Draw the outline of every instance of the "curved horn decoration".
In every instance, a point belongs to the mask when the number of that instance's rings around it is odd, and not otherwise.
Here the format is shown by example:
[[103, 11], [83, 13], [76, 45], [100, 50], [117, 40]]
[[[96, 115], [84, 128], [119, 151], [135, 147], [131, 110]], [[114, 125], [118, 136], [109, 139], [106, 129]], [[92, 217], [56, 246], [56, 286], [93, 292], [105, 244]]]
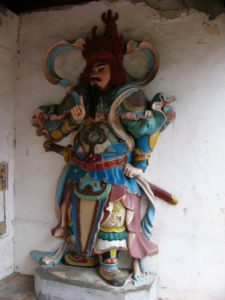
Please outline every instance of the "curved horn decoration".
[[[66, 40], [62, 40], [58, 41], [48, 48], [45, 54], [44, 58], [43, 71], [45, 75], [49, 82], [53, 84], [60, 84], [65, 87], [70, 84], [68, 80], [62, 78], [56, 73], [54, 64], [56, 59], [58, 55], [64, 52], [72, 50], [83, 50], [85, 43], [85, 39], [80, 38], [71, 43], [67, 42]], [[137, 42], [133, 40], [127, 41], [127, 49], [126, 54], [128, 54], [136, 52], [140, 52], [144, 53], [147, 59], [147, 73], [144, 79], [136, 80], [128, 83], [129, 86], [133, 84], [137, 86], [143, 86], [153, 80], [158, 71], [159, 65], [159, 55], [156, 49], [151, 43], [147, 42]]]
[[128, 54], [136, 52], [140, 52], [144, 53], [147, 59], [147, 73], [144, 79], [137, 80], [130, 82], [130, 84], [134, 84], [137, 86], [143, 86], [152, 81], [156, 74], [157, 74], [159, 67], [159, 55], [156, 49], [151, 43], [147, 42], [137, 42], [133, 40], [131, 40], [127, 42], [127, 50], [126, 54]]
[[71, 43], [67, 42], [66, 40], [62, 40], [58, 41], [49, 47], [44, 56], [43, 69], [44, 75], [46, 76], [47, 80], [53, 84], [60, 84], [64, 86], [65, 86], [69, 85], [69, 81], [60, 77], [57, 73], [56, 73], [54, 64], [56, 59], [58, 55], [64, 52], [72, 50], [82, 50], [85, 43], [84, 39], [80, 38]]

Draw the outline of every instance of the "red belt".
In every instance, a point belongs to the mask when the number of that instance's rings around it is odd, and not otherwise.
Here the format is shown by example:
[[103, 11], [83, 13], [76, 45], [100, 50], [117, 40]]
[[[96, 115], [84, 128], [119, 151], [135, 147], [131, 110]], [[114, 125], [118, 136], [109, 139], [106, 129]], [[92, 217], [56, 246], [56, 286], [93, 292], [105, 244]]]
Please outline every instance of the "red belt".
[[88, 171], [99, 171], [107, 169], [121, 165], [123, 165], [125, 164], [127, 160], [127, 156], [123, 156], [119, 158], [111, 160], [99, 162], [94, 162], [88, 161], [90, 162], [82, 161], [74, 156], [71, 158], [71, 162], [76, 164], [83, 169], [87, 170]]

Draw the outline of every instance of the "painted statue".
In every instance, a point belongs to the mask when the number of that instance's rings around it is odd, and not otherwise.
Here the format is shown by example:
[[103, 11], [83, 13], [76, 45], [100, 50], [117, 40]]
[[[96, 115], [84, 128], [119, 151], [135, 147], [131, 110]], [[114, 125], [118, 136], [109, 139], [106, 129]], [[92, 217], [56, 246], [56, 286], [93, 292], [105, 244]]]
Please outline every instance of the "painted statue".
[[[101, 35], [97, 34], [97, 27], [93, 28], [91, 36], [84, 40], [79, 38], [73, 43], [59, 41], [49, 48], [45, 57], [44, 71], [47, 78], [52, 84], [60, 84], [66, 89], [67, 93], [61, 104], [39, 107], [35, 112], [32, 122], [37, 129], [37, 133], [47, 138], [44, 144], [45, 150], [55, 152], [63, 156], [67, 164], [58, 183], [56, 204], [59, 214], [59, 222], [52, 232], [53, 236], [65, 240], [58, 251], [44, 254], [38, 251], [33, 251], [32, 256], [42, 264], [50, 266], [57, 264], [62, 260], [68, 265], [89, 267], [98, 265], [100, 276], [111, 285], [118, 286], [123, 285], [126, 279], [118, 267], [118, 260], [120, 251], [128, 251], [133, 260], [133, 279], [142, 280], [146, 271], [146, 267], [143, 262], [144, 257], [153, 255], [158, 252], [158, 247], [150, 239], [154, 214], [154, 195], [172, 204], [176, 204], [176, 199], [169, 193], [150, 183], [142, 176], [147, 167], [153, 150], [160, 134], [175, 118], [175, 114], [170, 104], [175, 97], [168, 98], [159, 92], [150, 102], [144, 93], [141, 87], [153, 79], [157, 72], [159, 63], [158, 55], [155, 49], [150, 43], [130, 41], [126, 43], [123, 36], [118, 35], [116, 23], [118, 16], [109, 11], [101, 16], [105, 26], [105, 30]], [[54, 68], [54, 61], [58, 54], [71, 49], [76, 49], [82, 51], [82, 55], [86, 62], [86, 66], [81, 75], [77, 86], [72, 87], [69, 81], [58, 76]], [[134, 81], [130, 79], [123, 66], [123, 55], [140, 51], [146, 56], [147, 66], [145, 78]], [[74, 136], [73, 143], [65, 147], [57, 143], [72, 132]], [[141, 210], [143, 203], [148, 204], [142, 217]]]

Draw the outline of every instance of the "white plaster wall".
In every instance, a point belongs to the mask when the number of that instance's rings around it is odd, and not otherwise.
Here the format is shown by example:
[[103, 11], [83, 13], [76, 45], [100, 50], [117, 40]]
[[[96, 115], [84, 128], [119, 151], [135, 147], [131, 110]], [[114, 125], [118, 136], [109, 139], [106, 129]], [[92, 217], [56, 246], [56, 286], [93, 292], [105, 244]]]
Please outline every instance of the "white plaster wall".
[[[168, 20], [159, 16], [157, 12], [141, 3], [133, 4], [127, 1], [119, 1], [111, 4], [103, 1], [84, 5], [21, 15], [20, 64], [19, 80], [17, 88], [16, 133], [17, 140], [16, 155], [16, 209], [15, 256], [16, 270], [26, 274], [34, 272], [34, 265], [29, 257], [29, 251], [33, 249], [51, 250], [59, 243], [51, 237], [50, 231], [56, 222], [54, 211], [54, 202], [56, 183], [63, 165], [61, 157], [53, 153], [45, 153], [42, 147], [43, 138], [35, 136], [35, 131], [30, 122], [34, 109], [40, 105], [60, 102], [64, 94], [62, 89], [47, 82], [42, 73], [41, 63], [44, 52], [50, 44], [62, 38], [70, 40], [80, 36], [85, 36], [96, 23], [101, 25], [100, 14], [110, 8], [120, 13], [118, 24], [119, 30], [127, 39], [148, 40], [156, 46], [161, 56], [161, 67], [156, 79], [146, 87], [146, 93], [151, 96], [160, 91], [177, 96], [176, 108], [177, 118], [174, 124], [163, 133], [152, 158], [152, 162], [146, 175], [151, 181], [171, 191], [181, 199], [180, 204], [176, 207], [172, 207], [158, 200], [154, 239], [161, 249], [158, 256], [147, 259], [153, 271], [160, 276], [160, 297], [164, 300], [225, 300], [225, 288], [224, 284], [225, 272], [225, 205], [224, 201], [225, 193], [224, 179], [225, 171], [224, 157], [225, 147], [223, 132], [225, 127], [224, 84], [225, 58], [225, 16], [221, 15], [216, 20], [209, 22], [207, 15], [192, 10], [183, 14], [178, 18]], [[74, 70], [76, 76], [79, 72]]]
[[[5, 191], [6, 213], [6, 234], [0, 236], [0, 279], [8, 275], [13, 272], [14, 264], [13, 243], [14, 245], [14, 192], [13, 188], [14, 184], [14, 141], [15, 137], [14, 128], [14, 107], [15, 95], [16, 65], [15, 61], [18, 23], [18, 16], [0, 6], [0, 161], [5, 161], [9, 163], [9, 171], [8, 190]], [[3, 192], [0, 190], [0, 202], [3, 202]]]

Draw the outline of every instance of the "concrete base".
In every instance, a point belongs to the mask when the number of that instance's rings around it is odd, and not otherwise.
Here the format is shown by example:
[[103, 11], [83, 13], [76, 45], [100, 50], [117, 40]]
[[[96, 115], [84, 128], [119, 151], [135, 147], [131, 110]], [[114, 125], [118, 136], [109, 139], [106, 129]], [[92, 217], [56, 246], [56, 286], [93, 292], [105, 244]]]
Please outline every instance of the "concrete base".
[[[137, 286], [134, 285], [132, 280], [128, 279], [126, 284], [122, 287], [114, 287], [109, 285], [100, 278], [97, 269], [79, 268], [71, 267], [60, 265], [49, 269], [41, 267], [36, 270], [35, 279], [35, 292], [38, 300], [84, 300], [89, 299], [104, 300], [108, 299], [113, 300], [158, 300], [158, 277], [152, 274], [147, 278], [146, 282], [141, 285]], [[128, 271], [123, 271], [126, 272], [129, 277]]]

